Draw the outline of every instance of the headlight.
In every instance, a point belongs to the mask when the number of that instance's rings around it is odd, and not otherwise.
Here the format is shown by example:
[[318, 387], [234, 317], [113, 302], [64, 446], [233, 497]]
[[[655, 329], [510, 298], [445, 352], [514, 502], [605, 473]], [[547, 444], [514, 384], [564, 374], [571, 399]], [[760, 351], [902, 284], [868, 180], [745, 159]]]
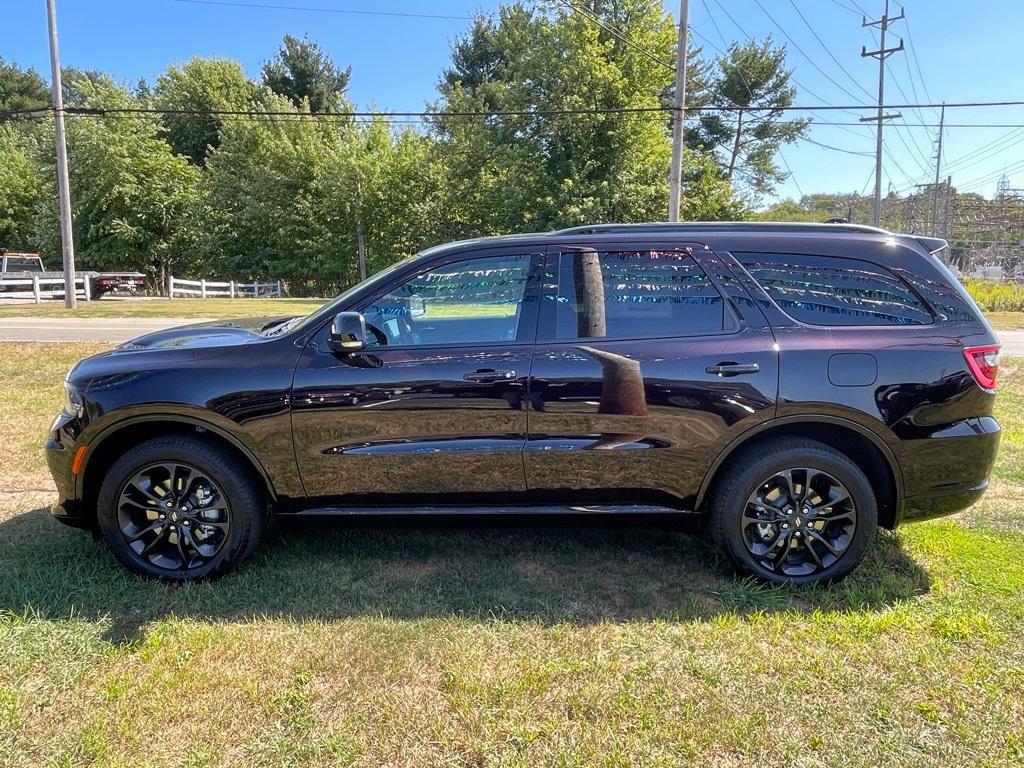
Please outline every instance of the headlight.
[[83, 403], [80, 394], [74, 386], [65, 379], [63, 390], [63, 400], [62, 404], [64, 412], [70, 415], [81, 417], [83, 410]]

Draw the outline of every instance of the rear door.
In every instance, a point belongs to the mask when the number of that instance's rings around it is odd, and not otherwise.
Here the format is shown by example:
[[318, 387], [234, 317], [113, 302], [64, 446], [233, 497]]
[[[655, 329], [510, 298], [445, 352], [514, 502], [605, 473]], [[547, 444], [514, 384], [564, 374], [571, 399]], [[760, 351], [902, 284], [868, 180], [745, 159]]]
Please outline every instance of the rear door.
[[524, 455], [528, 489], [546, 499], [617, 503], [645, 502], [689, 508], [714, 457], [736, 434], [775, 415], [778, 365], [773, 336], [762, 313], [715, 255], [696, 244], [663, 243], [642, 247], [612, 242], [551, 246], [547, 255], [529, 401], [530, 431]]

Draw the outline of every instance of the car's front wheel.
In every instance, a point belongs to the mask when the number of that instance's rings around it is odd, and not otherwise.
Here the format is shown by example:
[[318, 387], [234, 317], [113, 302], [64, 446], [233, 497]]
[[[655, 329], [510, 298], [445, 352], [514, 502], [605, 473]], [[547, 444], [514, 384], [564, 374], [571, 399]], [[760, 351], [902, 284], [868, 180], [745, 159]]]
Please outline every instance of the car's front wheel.
[[811, 439], [781, 438], [754, 445], [731, 460], [709, 508], [712, 537], [727, 557], [742, 571], [774, 583], [807, 584], [834, 581], [848, 574], [863, 557], [877, 525], [877, 502], [871, 484], [861, 469], [848, 457], [829, 446]]
[[100, 487], [97, 512], [98, 524], [104, 540], [117, 559], [136, 573], [169, 581], [183, 582], [215, 577], [234, 567], [249, 554], [259, 540], [265, 517], [265, 498], [247, 466], [230, 451], [198, 435], [174, 435], [151, 439], [132, 448], [113, 464]]

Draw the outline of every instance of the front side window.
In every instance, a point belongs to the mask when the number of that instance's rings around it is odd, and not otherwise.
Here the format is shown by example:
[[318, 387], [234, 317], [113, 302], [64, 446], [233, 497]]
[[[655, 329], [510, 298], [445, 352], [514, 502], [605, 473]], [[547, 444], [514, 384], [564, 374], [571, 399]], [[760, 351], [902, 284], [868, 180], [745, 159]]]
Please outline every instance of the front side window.
[[723, 298], [690, 254], [670, 251], [602, 251], [579, 249], [554, 255], [550, 270], [557, 273], [557, 291], [546, 294], [545, 305], [554, 311], [553, 333], [556, 339], [609, 338], [635, 338], [691, 335], [723, 331], [725, 312]]
[[488, 258], [476, 258], [444, 264], [418, 274], [386, 294], [375, 299], [362, 310], [366, 320], [369, 344], [376, 346], [407, 346], [505, 342], [516, 340], [525, 297], [531, 257], [527, 255], [506, 255]]
[[932, 323], [932, 316], [922, 301], [904, 281], [888, 270], [871, 262], [835, 257], [753, 253], [732, 253], [783, 311], [799, 322], [822, 326], [888, 325], [919, 325]]

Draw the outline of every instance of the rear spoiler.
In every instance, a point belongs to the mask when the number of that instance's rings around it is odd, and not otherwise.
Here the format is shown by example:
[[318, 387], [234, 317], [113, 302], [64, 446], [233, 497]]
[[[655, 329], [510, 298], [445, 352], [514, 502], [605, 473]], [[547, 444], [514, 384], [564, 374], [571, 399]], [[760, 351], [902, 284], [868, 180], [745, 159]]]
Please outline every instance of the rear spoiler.
[[927, 237], [915, 237], [916, 241], [924, 247], [930, 254], [939, 256], [940, 252], [948, 249], [949, 245], [947, 241], [941, 238]]

